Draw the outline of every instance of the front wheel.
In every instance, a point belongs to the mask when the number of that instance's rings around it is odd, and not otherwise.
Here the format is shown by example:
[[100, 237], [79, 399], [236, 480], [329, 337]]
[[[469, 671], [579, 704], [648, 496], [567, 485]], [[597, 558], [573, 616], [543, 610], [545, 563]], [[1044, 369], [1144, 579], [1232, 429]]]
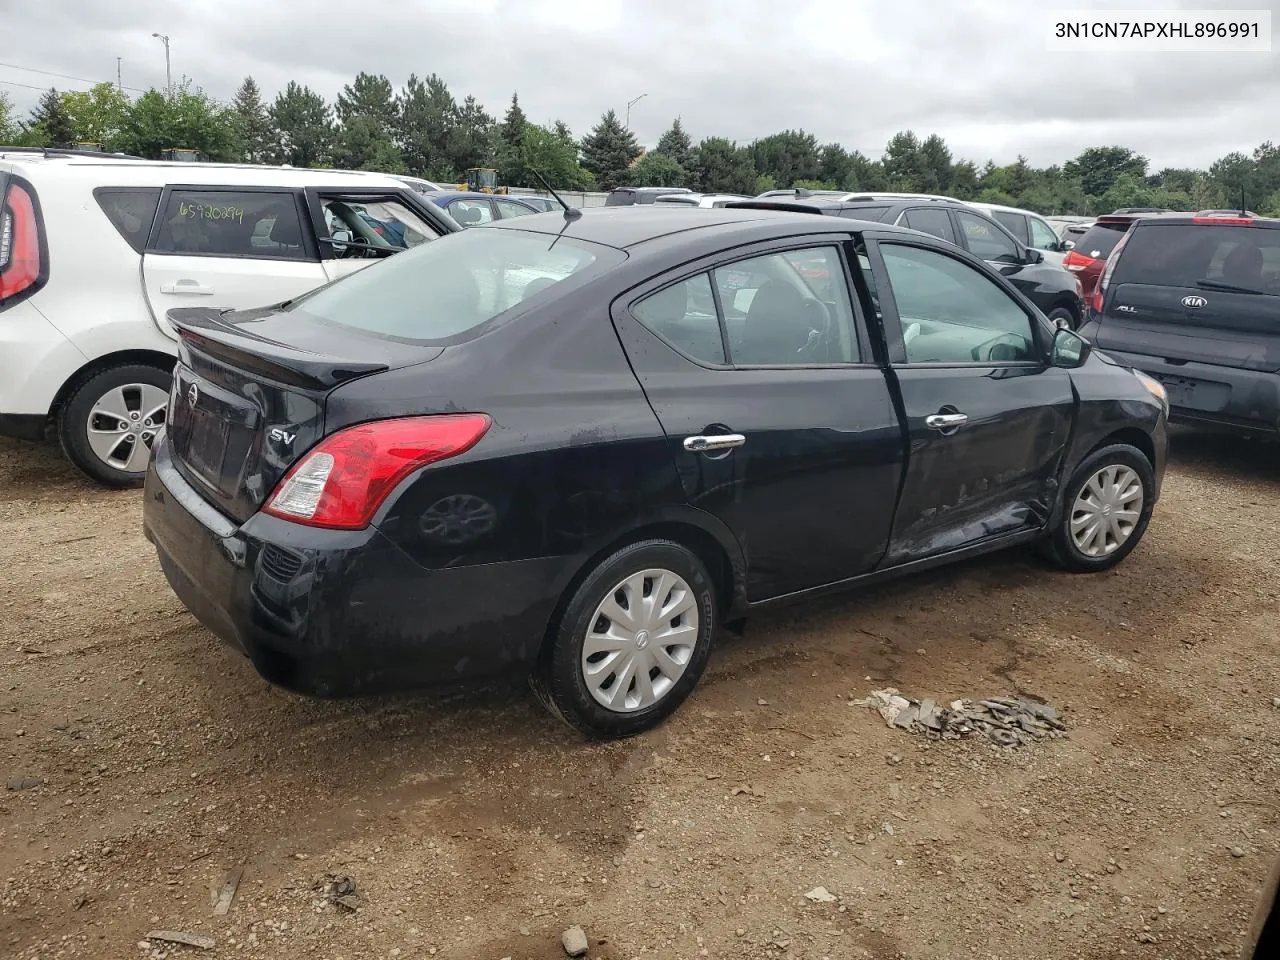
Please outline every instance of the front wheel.
[[1154, 505], [1154, 473], [1150, 463], [1140, 450], [1127, 444], [1114, 444], [1095, 451], [1081, 463], [1066, 486], [1063, 512], [1046, 546], [1047, 555], [1065, 569], [1074, 572], [1098, 572], [1115, 566], [1134, 549], [1145, 533]]
[[1059, 307], [1051, 311], [1047, 316], [1049, 320], [1056, 328], [1072, 330], [1076, 329], [1076, 321], [1075, 316], [1069, 308]]
[[76, 467], [90, 478], [107, 487], [122, 488], [140, 486], [144, 478], [155, 436], [164, 425], [172, 377], [170, 372], [147, 364], [128, 363], [107, 368], [93, 375], [78, 386], [61, 409], [58, 419], [58, 432], [64, 452]]
[[597, 566], [575, 590], [547, 641], [549, 645], [531, 682], [536, 694], [555, 715], [587, 735], [611, 738], [630, 736], [657, 725], [680, 705], [697, 683], [708, 661], [717, 612], [713, 585], [704, 565], [690, 550], [669, 540], [648, 540], [622, 548]]

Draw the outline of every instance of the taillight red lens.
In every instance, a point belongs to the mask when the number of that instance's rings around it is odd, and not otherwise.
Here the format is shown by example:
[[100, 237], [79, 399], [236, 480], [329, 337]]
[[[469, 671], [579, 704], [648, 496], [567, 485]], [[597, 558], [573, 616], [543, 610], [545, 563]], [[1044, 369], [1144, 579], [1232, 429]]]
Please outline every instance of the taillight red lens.
[[339, 529], [361, 529], [368, 526], [379, 507], [400, 481], [418, 468], [459, 455], [474, 446], [485, 434], [493, 422], [485, 413], [400, 418], [366, 423], [340, 430], [322, 441], [286, 473], [262, 511], [288, 521], [312, 526]]
[[1252, 218], [1233, 217], [1195, 217], [1192, 222], [1222, 225], [1249, 225], [1255, 222]]
[[1071, 271], [1076, 272], [1082, 271], [1094, 262], [1094, 258], [1088, 257], [1073, 250], [1068, 252], [1064, 260], [1064, 264], [1065, 268]]
[[40, 279], [41, 267], [39, 227], [32, 197], [27, 190], [16, 184], [11, 184], [0, 208], [0, 303], [29, 288]]

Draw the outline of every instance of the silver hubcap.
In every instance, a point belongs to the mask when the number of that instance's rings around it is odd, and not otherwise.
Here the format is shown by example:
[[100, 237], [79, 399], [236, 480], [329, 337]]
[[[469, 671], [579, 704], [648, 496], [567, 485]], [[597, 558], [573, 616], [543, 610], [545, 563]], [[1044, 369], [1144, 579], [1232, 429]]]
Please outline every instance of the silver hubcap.
[[146, 469], [155, 435], [164, 424], [169, 393], [154, 385], [136, 383], [116, 387], [97, 400], [87, 419], [87, 437], [90, 448], [101, 461], [113, 469], [139, 474]]
[[645, 709], [665, 697], [688, 668], [697, 642], [699, 627], [699, 612], [695, 594], [682, 577], [665, 569], [649, 569], [633, 574], [614, 587], [596, 609], [583, 644], [581, 664], [583, 678], [593, 698], [610, 711], [625, 713]]
[[1070, 534], [1077, 549], [1087, 557], [1100, 557], [1109, 555], [1125, 544], [1135, 530], [1143, 509], [1144, 497], [1142, 482], [1134, 470], [1121, 464], [1103, 467], [1086, 482], [1075, 500], [1070, 519]]

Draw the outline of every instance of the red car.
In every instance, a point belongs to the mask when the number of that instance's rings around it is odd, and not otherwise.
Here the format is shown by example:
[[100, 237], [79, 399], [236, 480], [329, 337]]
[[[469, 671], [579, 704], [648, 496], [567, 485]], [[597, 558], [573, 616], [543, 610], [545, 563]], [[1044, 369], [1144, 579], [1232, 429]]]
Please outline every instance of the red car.
[[1096, 221], [1075, 243], [1064, 259], [1063, 266], [1078, 277], [1082, 286], [1082, 296], [1087, 304], [1091, 302], [1108, 257], [1135, 220], [1153, 216], [1190, 216], [1190, 214], [1164, 213], [1128, 213], [1099, 216]]

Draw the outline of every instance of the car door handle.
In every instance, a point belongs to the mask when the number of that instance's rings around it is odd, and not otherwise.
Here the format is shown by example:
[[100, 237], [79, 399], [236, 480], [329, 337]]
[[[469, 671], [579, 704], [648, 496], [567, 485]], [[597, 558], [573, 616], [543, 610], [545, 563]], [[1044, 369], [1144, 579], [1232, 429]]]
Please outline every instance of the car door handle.
[[200, 296], [213, 295], [216, 291], [211, 287], [194, 280], [180, 280], [161, 284], [161, 292], [165, 294], [178, 295], [195, 295]]
[[926, 417], [925, 422], [929, 428], [940, 430], [953, 430], [967, 423], [968, 415], [961, 413], [952, 413], [948, 414], [937, 414]]
[[745, 436], [738, 434], [726, 434], [722, 435], [700, 435], [686, 437], [683, 441], [683, 447], [686, 451], [697, 453], [730, 449], [742, 446], [745, 442]]

